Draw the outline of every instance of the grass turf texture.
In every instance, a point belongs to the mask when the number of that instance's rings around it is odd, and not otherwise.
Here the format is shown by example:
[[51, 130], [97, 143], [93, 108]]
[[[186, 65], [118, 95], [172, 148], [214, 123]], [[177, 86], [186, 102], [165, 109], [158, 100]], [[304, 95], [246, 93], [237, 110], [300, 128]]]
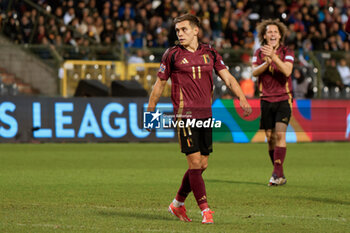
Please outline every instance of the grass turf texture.
[[214, 153], [209, 161], [209, 168], [204, 174], [209, 204], [215, 212], [214, 217], [215, 225], [202, 225], [200, 212], [191, 193], [186, 203], [189, 217], [193, 219], [192, 223], [181, 222], [167, 212], [167, 208], [175, 195], [187, 166], [184, 156], [180, 154], [178, 144], [114, 144], [0, 144], [0, 232], [173, 232], [348, 232], [350, 228], [350, 143], [327, 143], [289, 144], [285, 164], [285, 174], [288, 181], [286, 185], [281, 187], [267, 187], [272, 168], [265, 144], [214, 144]]

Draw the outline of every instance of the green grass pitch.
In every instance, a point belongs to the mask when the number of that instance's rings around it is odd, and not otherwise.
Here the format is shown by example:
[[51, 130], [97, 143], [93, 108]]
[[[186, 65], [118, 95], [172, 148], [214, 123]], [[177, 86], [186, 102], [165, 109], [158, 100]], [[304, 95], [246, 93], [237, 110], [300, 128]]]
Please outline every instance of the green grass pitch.
[[0, 233], [19, 232], [31, 233], [64, 232], [189, 232], [294, 232], [350, 232], [350, 143], [307, 143], [289, 144], [285, 164], [285, 174], [288, 181], [284, 187], [268, 187], [267, 183], [271, 175], [272, 167], [267, 152], [267, 144], [224, 144], [218, 143], [214, 144], [214, 153], [210, 156], [208, 169], [204, 174], [209, 204], [215, 212], [213, 225], [202, 225], [200, 212], [191, 193], [186, 202], [189, 217], [193, 219], [192, 223], [181, 222], [167, 212], [167, 208], [175, 195], [187, 166], [184, 156], [180, 153], [178, 143], [142, 143], [137, 144], [117, 143], [113, 144], [0, 144]]

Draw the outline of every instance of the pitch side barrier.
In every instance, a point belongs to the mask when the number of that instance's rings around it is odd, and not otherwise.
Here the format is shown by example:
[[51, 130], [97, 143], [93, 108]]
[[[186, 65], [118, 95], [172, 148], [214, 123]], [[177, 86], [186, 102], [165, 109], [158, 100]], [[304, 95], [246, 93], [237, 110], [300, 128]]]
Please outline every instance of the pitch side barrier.
[[[162, 99], [157, 106], [157, 112], [146, 112], [148, 98], [66, 98], [26, 97], [0, 97], [0, 142], [4, 143], [29, 142], [177, 142], [177, 126], [181, 123], [177, 123], [173, 120], [174, 114], [170, 99], [166, 98]], [[332, 141], [350, 141], [350, 100], [298, 100], [293, 102], [292, 107], [293, 116], [288, 127], [287, 142]], [[237, 101], [218, 99], [213, 102], [212, 108], [213, 116], [213, 121], [201, 123], [199, 127], [212, 127], [214, 141], [243, 143], [265, 141], [264, 133], [259, 130], [260, 110], [259, 100], [255, 99], [249, 100], [254, 112], [248, 117], [244, 117]], [[191, 113], [187, 112], [179, 117], [183, 119], [190, 117]], [[145, 127], [152, 128], [151, 132], [147, 131]], [[191, 125], [196, 123], [190, 120]]]

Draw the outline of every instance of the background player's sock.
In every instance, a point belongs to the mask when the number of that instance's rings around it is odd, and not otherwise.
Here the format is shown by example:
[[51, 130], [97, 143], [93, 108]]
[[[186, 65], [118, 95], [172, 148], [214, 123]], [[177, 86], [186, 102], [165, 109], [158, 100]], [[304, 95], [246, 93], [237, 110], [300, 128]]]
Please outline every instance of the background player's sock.
[[180, 202], [184, 202], [186, 199], [188, 195], [191, 191], [191, 189], [189, 177], [189, 170], [190, 172], [189, 168], [185, 173], [183, 177], [181, 185], [179, 189], [175, 198], [176, 200]]
[[274, 150], [269, 150], [269, 154], [272, 164], [273, 166], [274, 164]]
[[283, 164], [286, 154], [286, 147], [275, 147], [274, 156], [274, 169], [273, 173], [277, 175], [277, 177], [282, 177], [284, 175], [283, 172]]
[[189, 172], [189, 177], [191, 188], [192, 190], [198, 205], [202, 211], [207, 208], [208, 208], [206, 193], [204, 181], [201, 174], [202, 173], [202, 169], [190, 169]]

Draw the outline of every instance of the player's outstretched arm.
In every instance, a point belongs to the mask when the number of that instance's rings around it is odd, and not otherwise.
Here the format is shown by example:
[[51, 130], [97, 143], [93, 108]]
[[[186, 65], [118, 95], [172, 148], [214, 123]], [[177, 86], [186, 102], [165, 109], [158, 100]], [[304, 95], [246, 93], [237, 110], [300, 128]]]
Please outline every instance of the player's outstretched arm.
[[241, 107], [244, 111], [244, 116], [248, 116], [250, 115], [252, 111], [251, 107], [247, 101], [245, 96], [238, 83], [235, 77], [231, 75], [229, 71], [227, 69], [223, 69], [219, 71], [219, 75], [226, 85], [231, 91], [234, 94], [239, 98]]
[[157, 104], [162, 94], [165, 87], [167, 81], [165, 80], [163, 80], [158, 77], [156, 82], [153, 88], [149, 99], [147, 111], [150, 111], [148, 112], [154, 111]]

